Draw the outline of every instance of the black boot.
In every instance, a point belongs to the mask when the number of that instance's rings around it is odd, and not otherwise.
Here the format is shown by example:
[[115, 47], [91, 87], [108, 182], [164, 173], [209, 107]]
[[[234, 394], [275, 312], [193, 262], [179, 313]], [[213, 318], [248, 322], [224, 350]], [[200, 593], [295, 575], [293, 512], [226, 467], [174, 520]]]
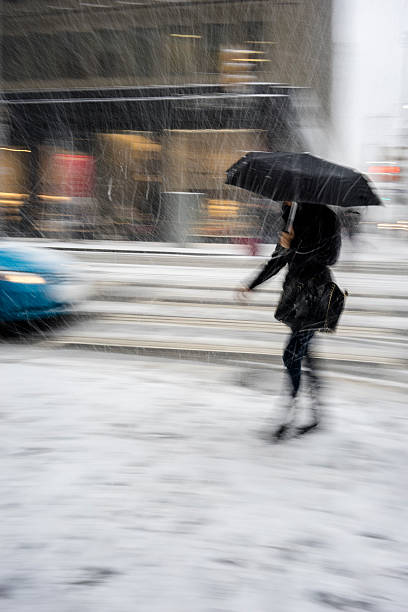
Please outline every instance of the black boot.
[[277, 428], [273, 434], [274, 441], [278, 441], [292, 437], [295, 428], [294, 425], [296, 410], [296, 398], [290, 398], [286, 407], [285, 408], [285, 413], [283, 423]]
[[319, 427], [320, 421], [314, 414], [312, 421], [309, 423], [305, 425], [296, 427], [294, 432], [294, 436], [300, 436], [314, 430]]
[[292, 423], [284, 423], [277, 428], [273, 435], [273, 437], [276, 441], [280, 441], [289, 437], [293, 428]]
[[307, 367], [305, 373], [307, 378], [310, 395], [311, 404], [310, 408], [311, 412], [311, 421], [307, 425], [297, 428], [298, 435], [301, 435], [315, 429], [320, 425], [321, 417], [320, 383], [319, 377], [317, 376], [314, 361], [308, 354], [306, 360]]

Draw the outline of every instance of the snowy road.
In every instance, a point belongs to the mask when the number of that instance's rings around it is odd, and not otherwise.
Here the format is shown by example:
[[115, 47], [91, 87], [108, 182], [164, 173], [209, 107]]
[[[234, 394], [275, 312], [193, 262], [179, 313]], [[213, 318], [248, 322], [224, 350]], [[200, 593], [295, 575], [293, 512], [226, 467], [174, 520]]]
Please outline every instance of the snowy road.
[[[236, 304], [232, 291], [257, 265], [248, 258], [211, 259], [191, 257], [170, 261], [163, 256], [131, 254], [127, 263], [116, 254], [85, 253], [79, 266], [94, 285], [94, 298], [81, 307], [88, 317], [49, 331], [30, 345], [11, 339], [1, 343], [2, 391], [0, 611], [11, 612], [326, 612], [334, 611], [405, 612], [408, 595], [408, 532], [406, 528], [408, 435], [406, 346], [408, 301], [405, 262], [401, 256], [386, 265], [366, 260], [365, 267], [345, 260], [335, 273], [338, 282], [352, 291], [337, 335], [321, 337], [318, 349], [324, 367], [326, 412], [322, 431], [275, 446], [268, 436], [280, 419], [282, 404], [281, 352], [287, 330], [272, 318], [282, 279], [278, 277], [254, 295], [249, 306]], [[175, 357], [199, 357], [202, 362], [148, 357], [163, 354]], [[229, 366], [210, 361], [233, 356]]]
[[280, 371], [260, 371], [247, 368], [161, 360], [142, 360], [131, 356], [2, 345], [0, 352], [3, 378], [2, 391], [0, 609], [9, 612], [320, 612], [333, 610], [387, 612], [405, 612], [408, 598], [408, 532], [406, 528], [408, 415], [406, 409], [406, 386], [384, 388], [371, 382], [328, 379], [326, 421], [323, 431], [279, 445], [271, 445], [264, 437], [279, 419]]

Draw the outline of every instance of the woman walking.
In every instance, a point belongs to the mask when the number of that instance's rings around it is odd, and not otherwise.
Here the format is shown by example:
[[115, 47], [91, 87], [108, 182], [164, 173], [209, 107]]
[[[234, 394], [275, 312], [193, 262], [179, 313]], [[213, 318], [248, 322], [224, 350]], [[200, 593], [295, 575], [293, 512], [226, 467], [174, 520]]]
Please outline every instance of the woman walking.
[[[296, 399], [300, 385], [302, 361], [305, 360], [312, 402], [311, 408], [312, 418], [308, 425], [296, 428], [295, 433], [304, 433], [317, 426], [320, 420], [319, 381], [310, 352], [310, 346], [316, 331], [325, 326], [320, 314], [314, 306], [313, 298], [321, 287], [332, 281], [329, 267], [337, 261], [341, 245], [340, 224], [336, 215], [329, 207], [312, 203], [299, 203], [293, 223], [287, 232], [283, 231], [271, 258], [251, 283], [239, 290], [238, 297], [243, 301], [251, 291], [275, 275], [287, 264], [288, 270], [283, 286], [282, 296], [274, 317], [291, 327], [291, 334], [283, 354], [283, 360], [289, 379], [290, 391], [285, 420], [274, 434], [278, 438], [282, 438], [293, 428], [296, 409]], [[288, 222], [292, 202], [287, 201], [282, 204], [282, 220]]]

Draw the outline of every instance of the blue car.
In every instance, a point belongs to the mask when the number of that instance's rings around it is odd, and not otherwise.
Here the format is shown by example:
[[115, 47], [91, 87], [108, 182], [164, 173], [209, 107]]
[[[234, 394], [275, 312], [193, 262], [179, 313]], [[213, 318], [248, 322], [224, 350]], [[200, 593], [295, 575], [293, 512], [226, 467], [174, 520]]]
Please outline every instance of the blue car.
[[0, 246], [0, 322], [27, 320], [49, 317], [72, 312], [77, 304], [87, 297], [87, 286], [78, 273], [74, 271], [75, 263], [64, 255], [48, 249], [23, 246], [14, 243], [2, 242]]

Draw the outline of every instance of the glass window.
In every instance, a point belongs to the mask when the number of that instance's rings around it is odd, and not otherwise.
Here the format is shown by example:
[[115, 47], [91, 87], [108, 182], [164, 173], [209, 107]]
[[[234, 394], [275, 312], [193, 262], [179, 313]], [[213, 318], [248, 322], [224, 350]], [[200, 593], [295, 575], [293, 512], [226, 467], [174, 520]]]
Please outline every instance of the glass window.
[[86, 33], [80, 32], [58, 32], [54, 38], [54, 51], [56, 59], [56, 65], [57, 76], [66, 78], [79, 79], [84, 78], [87, 73], [86, 67], [89, 56], [89, 50], [90, 44], [86, 40]]
[[40, 33], [38, 34], [31, 34], [24, 36], [5, 36], [2, 41], [3, 65], [3, 78], [7, 81], [18, 81], [40, 79], [52, 79], [55, 75], [55, 57], [53, 51], [53, 47], [55, 35], [45, 34]]

